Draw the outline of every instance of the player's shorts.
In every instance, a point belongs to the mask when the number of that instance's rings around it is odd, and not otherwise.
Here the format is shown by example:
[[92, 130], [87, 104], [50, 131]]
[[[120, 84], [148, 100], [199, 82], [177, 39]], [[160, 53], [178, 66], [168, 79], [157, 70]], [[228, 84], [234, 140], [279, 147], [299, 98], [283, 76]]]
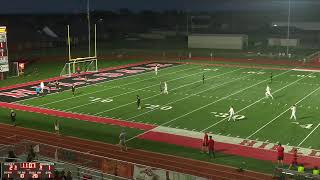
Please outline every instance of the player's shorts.
[[283, 160], [285, 158], [282, 156], [278, 156], [278, 160]]
[[125, 141], [124, 140], [120, 140], [119, 144], [123, 146], [125, 146]]

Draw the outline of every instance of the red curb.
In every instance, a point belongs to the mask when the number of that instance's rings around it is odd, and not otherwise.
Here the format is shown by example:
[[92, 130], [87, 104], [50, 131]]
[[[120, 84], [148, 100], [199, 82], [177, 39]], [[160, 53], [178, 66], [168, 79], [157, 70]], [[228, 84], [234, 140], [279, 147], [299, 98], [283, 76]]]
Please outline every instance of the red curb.
[[156, 127], [157, 126], [145, 124], [142, 123], [128, 122], [116, 119], [101, 117], [89, 115], [73, 113], [54, 110], [43, 108], [34, 107], [12, 103], [0, 102], [0, 107], [6, 108], [9, 109], [14, 109], [23, 111], [32, 112], [48, 115], [65, 118], [74, 119], [99, 123], [110, 124], [117, 125], [122, 127], [126, 127], [139, 129], [144, 130], [150, 130]]
[[[25, 83], [18, 84], [4, 87], [0, 88], [0, 91], [5, 90], [17, 88], [38, 84], [41, 82], [48, 82], [58, 80], [69, 78], [70, 77], [63, 77], [57, 76], [59, 77], [54, 77], [47, 79], [43, 80], [39, 80]], [[99, 72], [110, 70], [113, 70], [123, 68], [139, 65], [148, 63], [151, 61], [144, 61], [142, 62], [129, 64], [120, 66], [112, 67], [107, 68], [99, 69]], [[81, 73], [84, 74], [91, 74], [95, 72], [91, 72], [89, 73]]]
[[[226, 143], [216, 142], [215, 145], [215, 149], [217, 152], [221, 152], [225, 154], [230, 154], [245, 157], [268, 161], [276, 162], [277, 152], [275, 151], [244, 146]], [[141, 139], [149, 140], [167, 143], [197, 149], [201, 149], [202, 141], [201, 139], [194, 138], [183, 136], [159, 132], [148, 132], [138, 137]], [[304, 163], [305, 167], [312, 168], [315, 166], [319, 166], [319, 158], [315, 158], [306, 156], [298, 156], [298, 163]], [[289, 164], [292, 162], [293, 156], [292, 154], [287, 153], [285, 154], [284, 163]]]

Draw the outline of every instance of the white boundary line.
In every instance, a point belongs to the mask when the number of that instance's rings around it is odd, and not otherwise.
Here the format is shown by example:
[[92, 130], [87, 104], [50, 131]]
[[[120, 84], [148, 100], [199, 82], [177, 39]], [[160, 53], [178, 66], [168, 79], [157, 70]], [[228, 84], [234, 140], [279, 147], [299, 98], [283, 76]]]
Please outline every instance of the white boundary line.
[[320, 123], [318, 123], [318, 124], [305, 138], [298, 144], [299, 148], [313, 133], [320, 125]]
[[[127, 76], [120, 78], [113, 79], [108, 81], [103, 81], [96, 83], [79, 87], [78, 89], [86, 88], [89, 87], [114, 81], [138, 76], [143, 75], [150, 73], [154, 73], [154, 71], [148, 71], [150, 72], [145, 72], [133, 75]], [[188, 64], [183, 64], [181, 65], [177, 65], [170, 67], [159, 69], [159, 71], [167, 69], [175, 68], [176, 67], [180, 67]], [[30, 98], [16, 101], [13, 103], [16, 103], [21, 102], [38, 98], [39, 97], [34, 97]], [[62, 92], [55, 92], [53, 93], [47, 94], [46, 96], [54, 95]], [[62, 99], [64, 100], [76, 98], [77, 97], [73, 97], [71, 98]], [[108, 72], [108, 69], [107, 71], [97, 72], [98, 73]], [[126, 68], [134, 67], [138, 67], [136, 66], [130, 66]], [[154, 62], [149, 62], [151, 63], [145, 63], [147, 64], [151, 64]], [[86, 94], [82, 94], [85, 95], [90, 94], [88, 93]], [[146, 64], [142, 64], [140, 65], [144, 65]], [[118, 69], [113, 69], [116, 70]], [[82, 96], [77, 96], [80, 97]], [[156, 63], [155, 61], [154, 63]], [[119, 69], [121, 69], [120, 67]], [[111, 69], [110, 71], [112, 71]], [[63, 92], [65, 92], [64, 90]], [[41, 104], [40, 106], [42, 106]]]
[[[281, 113], [270, 121], [257, 130], [246, 138], [247, 139], [251, 138], [253, 136], [263, 129], [277, 119], [291, 109], [289, 108], [287, 109], [283, 112]], [[308, 97], [314, 93], [318, 90], [320, 89], [320, 87], [318, 87], [318, 88], [314, 90], [310, 93], [301, 99], [295, 104], [297, 104], [301, 102]]]
[[[123, 95], [132, 93], [138, 91], [145, 89], [147, 89], [151, 87], [158, 86], [160, 85], [158, 83], [156, 84], [142, 88], [133, 90], [133, 91], [126, 92], [121, 94], [109, 97], [110, 98], [118, 97]], [[90, 102], [85, 104], [84, 104], [72, 107], [72, 108], [65, 109], [64, 111], [68, 111], [74, 109], [85, 106], [96, 103], [98, 102]], [[169, 82], [185, 78], [191, 76], [193, 76], [197, 74], [204, 73], [202, 72], [198, 72], [196, 73], [191, 74], [184, 76], [183, 76], [167, 81], [168, 82]]]
[[[234, 114], [236, 114], [250, 107], [264, 99], [266, 99], [266, 97], [264, 97], [260, 99], [241, 109]], [[306, 78], [306, 76], [304, 77], [299, 79], [294, 81], [295, 82], [290, 82], [292, 83], [288, 84], [285, 86], [275, 91], [274, 90], [274, 94], [291, 85], [294, 84], [299, 81], [305, 78]], [[202, 132], [206, 131], [206, 130], [215, 126], [218, 124], [219, 124], [229, 118], [227, 117], [219, 121], [206, 128], [200, 131]], [[313, 74], [314, 73], [310, 73], [309, 75]]]
[[[187, 96], [176, 100], [168, 103], [164, 104], [164, 106], [167, 105], [169, 105], [180, 101], [196, 95], [213, 89], [217, 88], [230, 83], [240, 79], [246, 78], [248, 76], [255, 75], [253, 74], [247, 74], [249, 75], [242, 76], [240, 77], [227, 82], [222, 83], [217, 85], [212, 86], [209, 88], [204, 90], [197, 93], [191, 94]], [[139, 114], [135, 116], [131, 117], [127, 119], [124, 119], [127, 121], [132, 119], [143, 115], [156, 110], [157, 109], [153, 109], [148, 111], [147, 111], [141, 114]], [[208, 78], [209, 79], [213, 78], [216, 76]], [[223, 75], [225, 74], [221, 74], [219, 76]]]
[[[250, 86], [236, 92], [224, 97], [217, 100], [213, 102], [198, 108], [194, 110], [182, 115], [175, 118], [160, 125], [158, 126], [163, 126], [174, 121], [190, 114], [197, 111], [209, 106], [215, 103], [225, 99], [229, 97], [239, 93], [250, 88], [262, 83], [271, 79], [268, 78], [266, 79], [261, 81]], [[138, 137], [151, 131], [155, 129], [154, 127], [153, 129], [146, 131], [127, 140], [128, 141], [132, 140]], [[293, 70], [291, 70], [291, 69], [287, 71], [286, 71], [275, 76], [273, 77], [277, 77], [287, 73]]]
[[[119, 106], [114, 108], [99, 112], [100, 113], [93, 114], [96, 115], [110, 111], [112, 111], [112, 110], [120, 108], [131, 104], [136, 103], [136, 101], [132, 101], [132, 102]], [[185, 84], [176, 88], [175, 88], [171, 90], [175, 90], [186, 86], [190, 86], [189, 85], [201, 82], [203, 81], [201, 79], [200, 81], [196, 81], [191, 83]], [[241, 68], [235, 70], [229, 71], [227, 73], [219, 74], [221, 75], [216, 75], [215, 77], [223, 75], [237, 71], [243, 69]], [[144, 100], [152, 98], [158, 96], [162, 95], [160, 94], [155, 94], [157, 95], [153, 95], [146, 98], [144, 98]], [[199, 72], [202, 73], [204, 72]]]

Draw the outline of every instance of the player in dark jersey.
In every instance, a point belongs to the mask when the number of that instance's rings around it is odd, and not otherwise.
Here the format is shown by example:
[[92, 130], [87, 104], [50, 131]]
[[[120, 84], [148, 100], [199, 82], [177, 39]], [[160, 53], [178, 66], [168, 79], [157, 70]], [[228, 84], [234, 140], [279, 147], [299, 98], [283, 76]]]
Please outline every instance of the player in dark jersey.
[[205, 75], [203, 74], [202, 79], [204, 85], [205, 79]]
[[73, 84], [71, 88], [72, 88], [72, 93], [74, 97], [75, 94], [75, 85]]
[[56, 90], [60, 91], [60, 83], [57, 81], [55, 81], [55, 84]]
[[12, 111], [11, 109], [10, 118], [11, 116], [11, 120], [14, 126], [16, 126], [16, 114], [13, 109]]
[[137, 97], [137, 105], [138, 109], [141, 109], [141, 100], [138, 94]]
[[272, 81], [273, 75], [271, 71], [270, 76], [270, 83], [272, 83]]

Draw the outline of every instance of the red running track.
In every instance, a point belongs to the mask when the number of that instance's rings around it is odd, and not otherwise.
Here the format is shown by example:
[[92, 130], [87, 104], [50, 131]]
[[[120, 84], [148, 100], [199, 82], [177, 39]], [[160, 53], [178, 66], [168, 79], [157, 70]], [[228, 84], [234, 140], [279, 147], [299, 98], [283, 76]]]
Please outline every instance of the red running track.
[[184, 158], [168, 155], [150, 152], [137, 149], [130, 149], [126, 152], [120, 151], [119, 147], [113, 145], [100, 142], [85, 140], [67, 136], [61, 136], [46, 132], [0, 124], [0, 132], [1, 130], [0, 139], [1, 139], [0, 143], [12, 143], [14, 140], [7, 141], [3, 140], [7, 137], [15, 136], [15, 142], [26, 140], [30, 140], [39, 143], [51, 144], [51, 145], [74, 150], [83, 152], [87, 154], [97, 155], [102, 158], [105, 157], [117, 159], [121, 160], [165, 169], [194, 175], [208, 178], [214, 180], [265, 180], [272, 179], [272, 177], [265, 174], [248, 171], [240, 173], [236, 171], [236, 169], [231, 167]]

